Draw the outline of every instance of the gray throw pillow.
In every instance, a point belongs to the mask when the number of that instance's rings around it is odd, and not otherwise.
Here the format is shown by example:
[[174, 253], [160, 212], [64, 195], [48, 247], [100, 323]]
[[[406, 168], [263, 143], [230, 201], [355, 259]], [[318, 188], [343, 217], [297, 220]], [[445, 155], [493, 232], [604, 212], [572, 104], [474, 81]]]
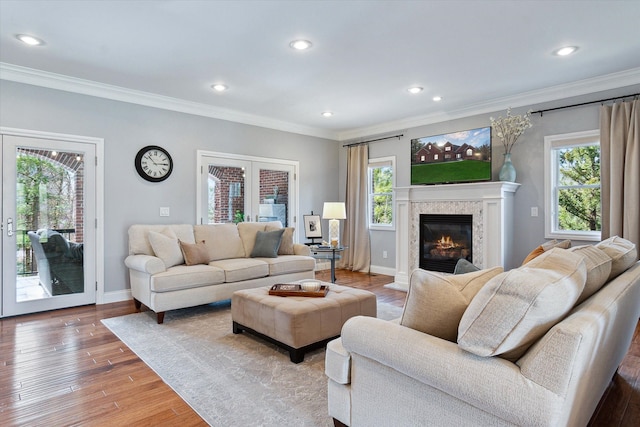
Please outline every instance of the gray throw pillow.
[[463, 258], [462, 258], [457, 261], [454, 271], [454, 274], [463, 274], [473, 272], [481, 270], [473, 264], [467, 260]]
[[251, 255], [252, 258], [256, 257], [277, 258], [282, 236], [285, 230], [283, 229], [272, 231], [258, 231], [256, 235], [256, 239]]

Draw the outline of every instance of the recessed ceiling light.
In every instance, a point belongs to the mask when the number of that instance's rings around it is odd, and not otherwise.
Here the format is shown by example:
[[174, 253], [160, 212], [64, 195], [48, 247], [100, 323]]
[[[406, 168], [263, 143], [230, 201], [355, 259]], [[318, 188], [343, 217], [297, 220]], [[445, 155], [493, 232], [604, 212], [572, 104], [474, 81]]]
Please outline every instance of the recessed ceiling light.
[[297, 50], [305, 50], [309, 49], [312, 45], [311, 41], [305, 40], [295, 40], [290, 43], [290, 47]]
[[440, 96], [434, 96], [432, 99], [433, 101], [438, 102], [442, 100], [443, 98]]
[[423, 91], [423, 88], [421, 87], [415, 86], [408, 89], [406, 90], [409, 92], [413, 94], [417, 94]]
[[228, 88], [228, 86], [223, 84], [215, 84], [211, 86], [215, 91], [222, 92], [227, 90]]
[[320, 114], [324, 117], [331, 117], [333, 116], [333, 112], [329, 111], [325, 111]]
[[26, 44], [31, 46], [35, 46], [44, 45], [44, 41], [33, 36], [22, 34], [18, 34], [17, 33], [16, 38]]
[[566, 46], [568, 47], [563, 47], [555, 51], [554, 54], [558, 56], [566, 56], [571, 54], [575, 52], [578, 48], [575, 46]]

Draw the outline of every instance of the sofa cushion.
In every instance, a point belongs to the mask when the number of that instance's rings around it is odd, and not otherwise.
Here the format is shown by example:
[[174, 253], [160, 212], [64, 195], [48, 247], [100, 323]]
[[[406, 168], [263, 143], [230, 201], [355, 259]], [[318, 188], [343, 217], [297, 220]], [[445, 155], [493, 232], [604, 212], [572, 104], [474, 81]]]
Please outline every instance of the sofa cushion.
[[491, 356], [500, 355], [506, 359], [515, 361], [524, 353], [531, 344], [543, 335], [572, 308], [583, 290], [586, 278], [586, 270], [585, 263], [580, 255], [555, 248], [548, 251], [521, 267], [495, 276], [475, 296], [464, 313], [460, 322], [458, 334], [458, 345], [465, 350], [480, 356]]
[[577, 246], [567, 250], [583, 257], [586, 268], [586, 279], [585, 286], [581, 294], [576, 303], [579, 304], [588, 298], [600, 289], [607, 281], [611, 271], [612, 261], [610, 257], [603, 251], [594, 246], [589, 245]]
[[245, 258], [237, 258], [233, 259], [221, 260], [209, 262], [209, 265], [220, 268], [225, 272], [225, 282], [229, 283], [258, 278], [268, 276], [269, 272], [269, 265], [264, 261], [259, 259]]
[[613, 236], [597, 244], [596, 247], [604, 251], [612, 260], [612, 268], [608, 280], [610, 280], [616, 277], [629, 268], [638, 259], [638, 255], [636, 245], [628, 240], [621, 238], [618, 236]]
[[489, 269], [477, 271], [464, 274], [452, 275], [418, 269], [413, 271], [405, 304], [400, 322], [401, 325], [450, 341], [455, 342], [457, 335], [459, 322], [469, 303], [479, 290], [493, 277], [503, 272], [502, 266]]
[[217, 260], [235, 258], [241, 258], [245, 257], [244, 247], [238, 231], [237, 225], [232, 223], [225, 223], [223, 224], [214, 224], [194, 225], [194, 231], [195, 239], [198, 241], [204, 240], [209, 253], [209, 260]]
[[280, 228], [279, 230], [269, 231], [257, 231], [255, 243], [251, 253], [252, 258], [258, 257], [273, 258], [278, 258], [278, 252], [281, 242], [282, 236], [285, 230]]
[[534, 259], [550, 249], [556, 248], [567, 249], [571, 247], [571, 241], [567, 240], [559, 241], [555, 239], [550, 241], [546, 242], [532, 250], [527, 256], [524, 260], [522, 264], [523, 265]]
[[[284, 230], [278, 251], [278, 255], [294, 255], [294, 234], [295, 228], [291, 227], [285, 227]], [[265, 227], [265, 231], [274, 231], [280, 229], [280, 227], [269, 225]]]
[[275, 276], [285, 274], [314, 270], [316, 264], [314, 259], [308, 256], [290, 255], [282, 255], [275, 258], [260, 258], [269, 265], [269, 276]]
[[237, 226], [239, 234], [243, 244], [244, 249], [245, 257], [250, 257], [255, 243], [256, 237], [258, 231], [264, 231], [267, 225], [265, 223], [253, 222], [240, 222]]
[[209, 253], [204, 240], [194, 244], [184, 243], [186, 242], [179, 241], [180, 248], [182, 252], [186, 265], [208, 264], [210, 260], [209, 259]]
[[171, 229], [166, 228], [161, 232], [149, 231], [148, 236], [149, 241], [155, 255], [162, 260], [167, 268], [184, 263], [184, 259], [180, 247], [179, 242], [175, 234]]
[[193, 266], [180, 265], [169, 268], [166, 272], [154, 274], [151, 278], [151, 292], [167, 292], [185, 289], [196, 288], [206, 285], [213, 285], [223, 283], [225, 279], [225, 273], [222, 269], [207, 265], [195, 265]]
[[169, 229], [174, 232], [176, 237], [181, 240], [188, 243], [195, 243], [193, 231], [193, 226], [189, 224], [152, 225], [136, 224], [129, 227], [128, 231], [129, 239], [129, 254], [132, 255], [138, 254], [149, 255], [155, 255], [148, 238], [148, 234], [150, 231], [161, 232], [166, 229]]

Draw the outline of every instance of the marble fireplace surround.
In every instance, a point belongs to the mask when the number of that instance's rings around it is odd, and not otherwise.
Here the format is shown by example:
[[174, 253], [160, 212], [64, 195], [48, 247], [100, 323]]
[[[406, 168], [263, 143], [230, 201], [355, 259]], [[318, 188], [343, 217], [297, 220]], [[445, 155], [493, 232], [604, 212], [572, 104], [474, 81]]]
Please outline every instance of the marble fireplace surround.
[[408, 291], [409, 277], [412, 271], [419, 266], [419, 214], [469, 214], [473, 216], [472, 233], [473, 264], [481, 268], [500, 266], [510, 268], [508, 256], [512, 249], [514, 196], [520, 184], [499, 181], [492, 182], [423, 186], [399, 187], [395, 189], [396, 219], [396, 273], [393, 288]]

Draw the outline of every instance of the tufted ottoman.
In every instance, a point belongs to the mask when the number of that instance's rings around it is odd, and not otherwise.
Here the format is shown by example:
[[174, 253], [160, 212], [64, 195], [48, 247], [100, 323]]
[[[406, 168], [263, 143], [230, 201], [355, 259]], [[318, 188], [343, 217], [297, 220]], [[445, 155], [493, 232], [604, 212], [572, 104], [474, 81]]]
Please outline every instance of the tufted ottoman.
[[247, 331], [279, 346], [289, 351], [291, 362], [301, 363], [306, 352], [324, 345], [328, 341], [340, 335], [342, 326], [349, 318], [359, 315], [376, 317], [377, 313], [376, 295], [368, 291], [327, 283], [321, 283], [329, 286], [329, 291], [325, 297], [303, 297], [291, 296], [285, 297], [269, 295], [269, 287], [240, 290], [233, 293], [231, 307], [233, 326], [233, 333], [238, 334]]

